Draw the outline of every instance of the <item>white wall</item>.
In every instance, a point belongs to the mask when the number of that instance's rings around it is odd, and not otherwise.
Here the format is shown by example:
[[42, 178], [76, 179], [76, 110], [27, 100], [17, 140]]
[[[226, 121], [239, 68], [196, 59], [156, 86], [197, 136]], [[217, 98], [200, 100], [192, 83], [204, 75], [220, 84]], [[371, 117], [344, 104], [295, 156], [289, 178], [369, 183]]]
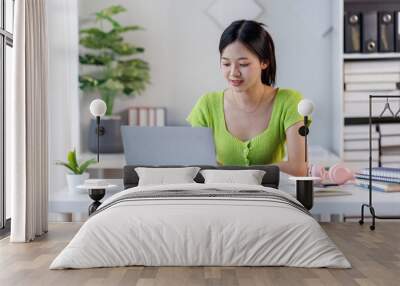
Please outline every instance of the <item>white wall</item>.
[[60, 160], [66, 161], [67, 152], [74, 147], [79, 150], [80, 135], [79, 128], [79, 112], [78, 83], [78, 7], [76, 0], [52, 0], [47, 2], [48, 29], [49, 47], [49, 84], [48, 88], [49, 126], [49, 187], [50, 191], [56, 191], [66, 187], [66, 181], [65, 177], [66, 169], [60, 166], [55, 166], [55, 161]]
[[[126, 34], [128, 40], [146, 48], [144, 57], [151, 65], [151, 84], [143, 95], [135, 98], [119, 97], [115, 105], [115, 113], [131, 105], [158, 105], [168, 107], [168, 125], [186, 125], [185, 118], [198, 98], [207, 91], [223, 90], [226, 86], [219, 69], [219, 61], [218, 44], [222, 29], [217, 26], [205, 12], [214, 1], [174, 0], [117, 0], [86, 0], [79, 2], [79, 18], [85, 18], [90, 14], [112, 4], [120, 4], [127, 8], [128, 12], [118, 16], [123, 24], [137, 24], [143, 26], [146, 30]], [[313, 100], [316, 106], [310, 140], [311, 144], [318, 144], [331, 149], [331, 91], [331, 34], [323, 35], [329, 28], [331, 24], [330, 0], [266, 0], [257, 2], [264, 7], [264, 12], [257, 20], [266, 23], [275, 41], [277, 58], [277, 86], [299, 89], [304, 96]], [[82, 121], [84, 126], [82, 135], [83, 147], [87, 143], [86, 128], [89, 117], [87, 104], [93, 97], [85, 96], [82, 103]]]

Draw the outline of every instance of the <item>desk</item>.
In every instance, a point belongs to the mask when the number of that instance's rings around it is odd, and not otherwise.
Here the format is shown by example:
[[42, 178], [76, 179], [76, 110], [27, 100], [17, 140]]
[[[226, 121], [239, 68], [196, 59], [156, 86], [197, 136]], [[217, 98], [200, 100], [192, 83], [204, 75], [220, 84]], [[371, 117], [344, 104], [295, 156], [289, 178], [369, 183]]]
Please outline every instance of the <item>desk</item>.
[[[361, 203], [368, 203], [369, 194], [368, 190], [365, 190], [353, 185], [343, 185], [339, 189], [347, 191], [351, 193], [351, 195], [344, 196], [314, 197], [314, 205], [311, 212], [317, 220], [324, 222], [331, 222], [333, 217], [337, 220], [341, 221], [347, 217], [360, 217]], [[88, 208], [92, 201], [86, 192], [82, 192], [70, 193], [66, 187], [62, 191], [51, 193], [49, 197], [49, 212], [56, 213], [87, 213]], [[373, 192], [373, 204], [378, 215], [400, 215], [400, 193], [393, 193]], [[295, 182], [288, 180], [288, 175], [281, 172], [280, 189], [295, 196]], [[106, 181], [119, 186], [112, 189], [108, 189], [103, 200], [124, 189], [122, 179], [110, 179]], [[368, 211], [365, 215], [369, 215]]]
[[[342, 196], [320, 197], [314, 197], [314, 205], [310, 212], [320, 221], [325, 222], [329, 222], [332, 220], [332, 216], [338, 216], [339, 221], [341, 221], [347, 217], [360, 217], [361, 213], [361, 205], [364, 203], [368, 203], [369, 199], [369, 190], [361, 188], [352, 184], [347, 184], [336, 188], [341, 190], [350, 192], [352, 195]], [[372, 195], [372, 201], [377, 215], [386, 216], [393, 215], [400, 215], [400, 192], [396, 193], [392, 193], [378, 192], [374, 191]], [[281, 173], [281, 178], [280, 189], [295, 196], [295, 182], [288, 180], [288, 175], [284, 173]], [[365, 211], [366, 216], [370, 216], [370, 214], [367, 208]]]

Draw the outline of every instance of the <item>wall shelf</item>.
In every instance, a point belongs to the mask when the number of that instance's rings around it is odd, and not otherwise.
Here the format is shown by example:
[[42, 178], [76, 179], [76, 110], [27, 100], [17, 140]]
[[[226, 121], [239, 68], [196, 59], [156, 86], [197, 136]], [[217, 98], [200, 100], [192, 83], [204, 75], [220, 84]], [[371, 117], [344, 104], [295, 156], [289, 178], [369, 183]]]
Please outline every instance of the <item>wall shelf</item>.
[[386, 59], [390, 60], [391, 59], [400, 59], [400, 53], [348, 53], [343, 55], [343, 58], [345, 61], [350, 60], [372, 60], [376, 59], [377, 60]]

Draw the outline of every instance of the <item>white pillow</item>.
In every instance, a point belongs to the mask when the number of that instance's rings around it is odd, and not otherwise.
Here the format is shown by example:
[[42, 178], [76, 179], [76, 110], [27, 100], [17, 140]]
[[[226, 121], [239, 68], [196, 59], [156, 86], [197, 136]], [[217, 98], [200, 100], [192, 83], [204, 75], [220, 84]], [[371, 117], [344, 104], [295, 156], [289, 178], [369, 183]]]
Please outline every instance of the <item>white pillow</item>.
[[169, 168], [154, 168], [142, 167], [138, 167], [134, 169], [138, 173], [139, 179], [138, 186], [152, 185], [173, 184], [195, 183], [193, 179], [195, 178], [200, 169], [199, 167], [191, 167]]
[[257, 185], [261, 185], [263, 177], [266, 172], [262, 170], [219, 170], [207, 169], [200, 172], [204, 178], [206, 183], [233, 183], [242, 184]]

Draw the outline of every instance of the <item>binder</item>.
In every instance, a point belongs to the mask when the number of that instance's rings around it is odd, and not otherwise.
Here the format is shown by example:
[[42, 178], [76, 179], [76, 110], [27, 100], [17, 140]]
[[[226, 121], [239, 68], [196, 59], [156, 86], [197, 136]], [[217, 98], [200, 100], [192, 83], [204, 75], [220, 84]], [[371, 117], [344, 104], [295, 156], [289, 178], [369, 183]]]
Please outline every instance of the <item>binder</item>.
[[379, 20], [378, 36], [379, 34], [378, 41], [378, 51], [381, 52], [394, 52], [395, 48], [394, 43], [395, 39], [394, 34], [395, 36], [394, 25], [394, 13], [392, 12], [379, 12], [378, 15]]
[[344, 45], [345, 45], [344, 50], [345, 53], [357, 53], [361, 52], [361, 13], [353, 12], [345, 12], [344, 17], [344, 36], [345, 34]]
[[396, 11], [395, 14], [395, 46], [396, 52], [400, 52], [400, 11]]
[[377, 37], [378, 39], [377, 22], [377, 12], [375, 11], [367, 11], [369, 12], [364, 12], [362, 18], [363, 18], [362, 23], [362, 52], [365, 53], [372, 53], [377, 52], [378, 48]]

